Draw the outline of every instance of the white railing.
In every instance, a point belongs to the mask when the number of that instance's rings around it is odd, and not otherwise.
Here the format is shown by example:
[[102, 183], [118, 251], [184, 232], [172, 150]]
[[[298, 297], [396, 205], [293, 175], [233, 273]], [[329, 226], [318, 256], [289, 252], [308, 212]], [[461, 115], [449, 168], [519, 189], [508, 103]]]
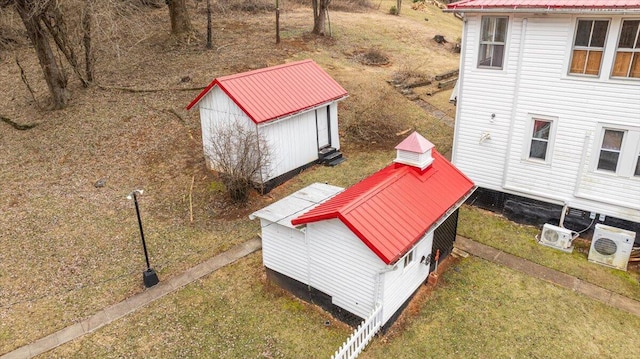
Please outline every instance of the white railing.
[[357, 357], [364, 349], [369, 342], [382, 326], [382, 305], [377, 304], [367, 319], [366, 319], [358, 326], [354, 332], [332, 356], [331, 359], [341, 359], [345, 358], [352, 359]]

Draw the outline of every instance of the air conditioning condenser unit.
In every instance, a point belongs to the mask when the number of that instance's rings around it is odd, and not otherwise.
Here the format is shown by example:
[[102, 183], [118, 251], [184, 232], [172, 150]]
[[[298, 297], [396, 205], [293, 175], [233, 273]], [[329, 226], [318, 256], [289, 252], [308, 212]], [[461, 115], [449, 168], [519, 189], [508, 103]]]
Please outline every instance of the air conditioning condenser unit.
[[538, 243], [550, 247], [569, 253], [573, 251], [574, 246], [572, 244], [573, 240], [577, 237], [577, 233], [574, 237], [574, 232], [568, 229], [561, 227], [549, 224], [544, 224]]
[[631, 252], [632, 251], [636, 233], [634, 232], [609, 226], [602, 224], [596, 224], [588, 257], [589, 261], [610, 267], [626, 271]]

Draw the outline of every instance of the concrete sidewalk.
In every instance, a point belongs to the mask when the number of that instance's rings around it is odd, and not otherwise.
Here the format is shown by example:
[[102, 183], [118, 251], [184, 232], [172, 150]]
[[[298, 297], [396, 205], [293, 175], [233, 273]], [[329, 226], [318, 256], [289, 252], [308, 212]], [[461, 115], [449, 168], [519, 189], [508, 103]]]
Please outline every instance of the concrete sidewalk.
[[125, 316], [150, 303], [195, 281], [200, 278], [258, 250], [261, 248], [261, 239], [257, 237], [238, 245], [214, 257], [187, 270], [181, 274], [161, 282], [155, 286], [104, 309], [79, 323], [74, 324], [29, 344], [0, 356], [0, 359], [30, 358], [53, 349], [58, 346], [92, 332], [116, 320]]
[[467, 238], [457, 236], [455, 246], [460, 249], [473, 255], [524, 273], [531, 276], [547, 281], [582, 294], [586, 296], [640, 317], [640, 302], [621, 295], [569, 275], [540, 265], [519, 257], [506, 253], [494, 248], [473, 241]]
[[[175, 291], [196, 280], [241, 258], [261, 249], [261, 239], [256, 237], [189, 269], [183, 273], [167, 280], [161, 282], [157, 285], [111, 306], [78, 323], [72, 325], [1, 356], [0, 359], [30, 358], [53, 349], [58, 346], [92, 332], [170, 293]], [[456, 241], [456, 247], [475, 256], [510, 268], [583, 294], [589, 297], [638, 316], [640, 316], [640, 302], [631, 299], [563, 273], [537, 264], [494, 248], [473, 241], [464, 237], [457, 236]]]

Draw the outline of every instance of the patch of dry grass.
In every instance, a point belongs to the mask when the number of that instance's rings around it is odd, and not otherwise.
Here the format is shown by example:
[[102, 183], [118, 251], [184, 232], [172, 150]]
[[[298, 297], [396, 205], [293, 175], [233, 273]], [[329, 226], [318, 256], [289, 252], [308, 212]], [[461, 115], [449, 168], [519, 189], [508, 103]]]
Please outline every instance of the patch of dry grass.
[[[121, 13], [124, 22], [150, 26], [130, 37], [110, 25], [111, 14], [100, 18], [105, 28], [99, 35], [112, 40], [96, 47], [97, 82], [105, 87], [82, 89], [76, 80], [71, 80], [72, 99], [69, 108], [53, 112], [38, 110], [19, 77], [19, 69], [6, 60], [18, 55], [39, 103], [46, 104], [47, 91], [31, 48], [18, 46], [2, 56], [7, 66], [0, 67], [0, 87], [8, 91], [0, 99], [2, 114], [21, 124], [37, 124], [31, 131], [17, 131], [0, 122], [0, 177], [2, 184], [0, 234], [0, 353], [4, 353], [89, 316], [100, 309], [143, 290], [140, 278], [144, 262], [133, 204], [124, 197], [136, 187], [146, 190], [139, 203], [151, 261], [162, 281], [258, 233], [258, 224], [247, 220], [248, 213], [310, 181], [329, 181], [347, 187], [389, 163], [394, 158], [391, 150], [364, 151], [346, 138], [342, 144], [349, 161], [337, 168], [314, 167], [304, 179], [296, 179], [265, 197], [253, 196], [246, 208], [230, 209], [211, 184], [215, 180], [203, 165], [198, 111], [185, 112], [184, 107], [198, 93], [184, 88], [204, 86], [216, 76], [258, 68], [301, 58], [314, 58], [354, 95], [341, 104], [341, 116], [350, 117], [349, 103], [376, 92], [392, 68], [368, 69], [345, 56], [345, 50], [371, 46], [366, 38], [351, 40], [346, 34], [361, 33], [362, 26], [378, 16], [394, 21], [374, 30], [382, 40], [398, 20], [381, 14], [331, 14], [335, 39], [307, 37], [312, 25], [310, 9], [285, 8], [282, 15], [283, 41], [277, 48], [270, 40], [272, 14], [241, 14], [230, 12], [214, 22], [214, 51], [205, 51], [203, 35], [191, 44], [178, 46], [168, 38], [168, 19], [164, 8]], [[423, 122], [438, 125], [396, 93], [397, 117], [419, 127]], [[113, 86], [164, 91], [135, 93], [103, 89]], [[192, 18], [200, 34], [204, 34], [205, 17], [197, 11]], [[418, 34], [424, 25], [400, 20], [402, 30], [414, 25]], [[431, 48], [411, 48], [412, 53], [429, 54]], [[106, 180], [105, 187], [93, 187], [97, 180]], [[190, 214], [190, 197], [194, 210]], [[362, 76], [363, 70], [372, 76]]]

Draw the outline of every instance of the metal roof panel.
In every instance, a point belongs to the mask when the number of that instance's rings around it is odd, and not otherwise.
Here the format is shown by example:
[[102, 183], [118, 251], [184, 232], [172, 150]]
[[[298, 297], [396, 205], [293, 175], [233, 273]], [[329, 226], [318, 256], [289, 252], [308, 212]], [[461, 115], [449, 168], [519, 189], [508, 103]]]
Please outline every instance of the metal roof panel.
[[435, 150], [433, 150], [434, 163], [424, 170], [411, 166], [397, 163], [392, 164], [292, 220], [294, 226], [329, 219], [338, 218], [349, 228], [379, 257], [387, 264], [393, 263], [399, 259], [420, 240], [425, 233], [452, 208], [460, 204], [475, 188], [474, 183]]
[[347, 92], [317, 64], [311, 59], [294, 62], [242, 73], [216, 78], [186, 107], [190, 109], [198, 103], [214, 86], [218, 86], [257, 124], [288, 116], [347, 96]]

